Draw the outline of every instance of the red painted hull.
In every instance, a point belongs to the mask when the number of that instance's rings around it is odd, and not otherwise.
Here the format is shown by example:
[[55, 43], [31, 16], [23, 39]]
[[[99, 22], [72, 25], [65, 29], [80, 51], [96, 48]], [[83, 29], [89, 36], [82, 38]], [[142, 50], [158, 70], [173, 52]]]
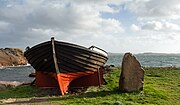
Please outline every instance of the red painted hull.
[[62, 95], [63, 95], [67, 92], [69, 87], [73, 87], [75, 88], [92, 86], [96, 86], [100, 85], [104, 83], [103, 76], [103, 72], [102, 74], [103, 69], [101, 67], [98, 74], [98, 72], [84, 72], [68, 73], [67, 74], [59, 73], [60, 74], [46, 72], [36, 71], [36, 82], [35, 82], [37, 87], [59, 87]]

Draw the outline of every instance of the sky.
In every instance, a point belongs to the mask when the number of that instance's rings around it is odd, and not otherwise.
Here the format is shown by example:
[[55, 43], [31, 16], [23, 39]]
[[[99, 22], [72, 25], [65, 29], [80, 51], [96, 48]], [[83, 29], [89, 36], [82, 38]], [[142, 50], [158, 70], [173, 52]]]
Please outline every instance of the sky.
[[59, 41], [69, 42], [87, 47], [94, 45], [103, 49], [108, 52], [121, 53], [129, 52], [136, 53], [152, 52], [157, 53], [180, 53], [180, 0], [0, 0], [0, 48], [10, 47], [11, 48], [20, 48], [24, 49], [28, 46], [32, 47], [33, 46], [42, 42], [50, 40], [52, 36]]

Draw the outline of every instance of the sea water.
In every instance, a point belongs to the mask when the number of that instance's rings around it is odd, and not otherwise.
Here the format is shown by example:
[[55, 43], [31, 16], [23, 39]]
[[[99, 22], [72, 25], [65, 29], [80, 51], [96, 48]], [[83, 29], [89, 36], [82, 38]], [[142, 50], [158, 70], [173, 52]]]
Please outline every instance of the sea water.
[[[159, 54], [149, 53], [146, 53], [142, 54], [136, 54], [134, 55], [138, 60], [141, 64], [142, 66], [147, 67], [170, 67], [168, 66], [176, 67], [180, 67], [180, 54]], [[34, 78], [27, 76], [31, 73], [36, 71], [30, 66], [20, 66], [18, 67], [6, 67], [0, 68], [0, 81], [12, 81], [27, 82], [32, 81]], [[106, 64], [106, 65], [110, 65], [121, 66], [123, 57], [124, 54], [110, 53], [108, 55], [108, 60]]]
[[12, 81], [10, 82], [16, 81], [25, 83], [29, 83], [33, 81], [35, 79], [31, 77], [29, 77], [29, 74], [34, 72], [36, 71], [32, 68], [34, 67], [28, 66], [19, 66], [17, 67], [1, 67], [0, 70], [0, 81]]
[[[169, 54], [153, 53], [145, 53], [141, 54], [134, 54], [134, 55], [140, 63], [142, 66], [147, 67], [180, 67], [180, 54]], [[122, 62], [122, 61], [124, 54], [110, 53], [108, 58], [109, 58], [106, 64], [109, 65], [121, 66]]]

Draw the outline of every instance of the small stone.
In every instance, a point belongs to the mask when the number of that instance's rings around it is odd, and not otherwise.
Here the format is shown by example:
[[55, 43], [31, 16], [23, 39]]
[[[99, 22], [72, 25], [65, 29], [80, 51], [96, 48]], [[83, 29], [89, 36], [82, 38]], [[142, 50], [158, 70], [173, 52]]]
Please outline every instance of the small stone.
[[5, 104], [11, 103], [16, 101], [16, 99], [10, 98], [8, 99], [4, 99], [0, 101], [3, 103], [7, 103]]
[[2, 84], [0, 84], [0, 91], [3, 90], [7, 89], [6, 88], [6, 86]]
[[116, 105], [122, 105], [124, 104], [120, 101], [117, 101], [113, 104]]
[[23, 83], [15, 81], [0, 81], [0, 90], [4, 90], [11, 87], [16, 87], [22, 85]]
[[119, 87], [120, 91], [125, 92], [137, 92], [143, 90], [144, 76], [144, 70], [139, 62], [134, 55], [130, 53], [126, 53], [123, 58], [122, 65], [122, 70], [119, 81]]

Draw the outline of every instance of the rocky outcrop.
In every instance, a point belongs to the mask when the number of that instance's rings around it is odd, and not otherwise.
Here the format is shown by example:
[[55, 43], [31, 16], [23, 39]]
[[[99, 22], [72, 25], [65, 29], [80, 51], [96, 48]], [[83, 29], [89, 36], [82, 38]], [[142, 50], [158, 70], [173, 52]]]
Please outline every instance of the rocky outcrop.
[[27, 60], [26, 59], [23, 55], [23, 51], [21, 49], [15, 48], [8, 48], [2, 49], [1, 47], [0, 52], [0, 67], [3, 66], [13, 66], [22, 65], [26, 65], [27, 64]]
[[119, 83], [119, 87], [120, 91], [125, 92], [135, 92], [143, 90], [144, 76], [144, 71], [138, 60], [137, 60], [135, 56], [134, 56], [130, 53], [126, 53], [123, 58], [122, 65], [122, 71], [120, 77]]
[[8, 88], [15, 87], [22, 85], [23, 83], [15, 81], [11, 82], [12, 81], [0, 81], [0, 90], [4, 90]]
[[3, 90], [5, 90], [9, 88], [13, 88], [23, 85], [31, 85], [31, 82], [26, 82], [12, 81], [0, 81], [0, 91]]

